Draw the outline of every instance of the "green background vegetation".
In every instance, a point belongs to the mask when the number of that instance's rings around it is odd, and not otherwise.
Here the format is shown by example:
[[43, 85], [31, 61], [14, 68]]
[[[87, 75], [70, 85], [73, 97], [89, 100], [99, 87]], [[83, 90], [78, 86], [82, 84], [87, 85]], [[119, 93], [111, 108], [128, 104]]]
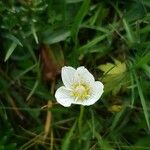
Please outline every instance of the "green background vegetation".
[[[2, 0], [0, 2], [0, 150], [15, 150], [20, 149], [25, 150], [29, 149], [36, 150], [100, 150], [145, 150], [150, 149], [150, 116], [150, 52], [150, 0], [105, 0], [103, 1], [97, 0]], [[96, 79], [102, 81], [105, 86], [105, 91], [101, 99], [94, 105], [87, 107], [83, 107], [76, 105], [66, 108], [56, 103], [54, 96], [55, 90], [62, 85], [60, 74], [60, 68], [65, 65], [74, 66], [72, 67], [84, 66], [89, 69]], [[111, 73], [105, 70], [110, 64], [114, 66], [116, 72]], [[50, 128], [49, 133], [44, 140], [45, 133], [44, 129], [46, 125]], [[50, 126], [45, 122], [48, 112], [50, 113]], [[119, 61], [120, 65], [116, 65], [115, 60]], [[104, 65], [104, 70], [99, 66]], [[123, 64], [126, 69], [121, 69]]]

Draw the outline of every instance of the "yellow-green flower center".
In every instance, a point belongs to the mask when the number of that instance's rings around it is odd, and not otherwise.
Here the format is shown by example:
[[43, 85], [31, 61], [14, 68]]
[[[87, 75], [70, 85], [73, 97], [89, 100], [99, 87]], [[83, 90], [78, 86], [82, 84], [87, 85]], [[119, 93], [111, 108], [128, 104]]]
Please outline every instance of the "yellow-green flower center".
[[86, 84], [74, 84], [73, 87], [72, 92], [72, 96], [75, 97], [76, 100], [83, 100], [89, 97], [90, 95], [90, 86]]

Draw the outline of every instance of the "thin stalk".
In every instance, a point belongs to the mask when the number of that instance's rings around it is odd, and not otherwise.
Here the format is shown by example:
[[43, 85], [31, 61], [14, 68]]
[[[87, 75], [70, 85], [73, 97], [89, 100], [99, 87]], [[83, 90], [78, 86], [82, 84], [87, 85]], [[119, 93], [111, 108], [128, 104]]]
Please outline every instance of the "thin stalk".
[[81, 106], [80, 108], [80, 112], [78, 121], [79, 133], [81, 134], [82, 127], [82, 123], [84, 111], [84, 106]]
[[[46, 119], [44, 132], [44, 136], [43, 140], [45, 141], [47, 138], [48, 134], [52, 132], [51, 130], [52, 118], [52, 114], [50, 110], [48, 110], [52, 108], [52, 101], [50, 100], [48, 100], [47, 108], [48, 108]], [[55, 80], [53, 80], [51, 86], [51, 94], [53, 95], [54, 94]], [[54, 149], [53, 148], [53, 143], [52, 145], [53, 137], [52, 135], [54, 134], [51, 134], [51, 139], [50, 137], [51, 143], [50, 141], [51, 145], [50, 143], [51, 147], [50, 145], [50, 150]]]

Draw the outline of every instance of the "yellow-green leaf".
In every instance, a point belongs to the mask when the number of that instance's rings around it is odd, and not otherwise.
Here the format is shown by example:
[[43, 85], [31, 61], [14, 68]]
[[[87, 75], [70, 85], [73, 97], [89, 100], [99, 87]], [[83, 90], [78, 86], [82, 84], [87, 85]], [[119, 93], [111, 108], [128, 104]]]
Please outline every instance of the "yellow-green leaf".
[[113, 58], [114, 63], [109, 63], [103, 64], [98, 67], [100, 70], [104, 72], [103, 82], [105, 82], [105, 91], [112, 91], [112, 94], [115, 95], [119, 92], [122, 86], [122, 84], [124, 81], [124, 76], [127, 69], [126, 64], [123, 62], [118, 61], [120, 60], [114, 59]]
[[99, 66], [98, 68], [104, 72], [104, 74], [113, 75], [121, 74], [125, 72], [126, 70], [126, 65], [123, 61], [123, 63], [119, 61], [116, 59], [114, 59], [114, 64], [112, 63], [107, 63]]

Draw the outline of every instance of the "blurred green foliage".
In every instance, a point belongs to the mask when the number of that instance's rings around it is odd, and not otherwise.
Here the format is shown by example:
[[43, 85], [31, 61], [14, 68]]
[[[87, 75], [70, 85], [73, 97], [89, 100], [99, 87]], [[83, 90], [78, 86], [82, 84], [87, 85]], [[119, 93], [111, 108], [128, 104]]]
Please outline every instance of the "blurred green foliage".
[[[149, 90], [150, 84], [150, 5], [149, 0], [130, 0], [122, 1], [116, 0], [112, 1], [108, 0], [101, 1], [97, 0], [6, 0], [1, 0], [0, 3], [0, 88], [0, 149], [5, 150], [15, 150], [20, 149], [25, 150], [30, 149], [41, 150], [39, 149], [61, 150], [95, 150], [99, 149], [110, 150], [143, 150], [150, 149], [149, 141], [150, 127], [150, 99], [149, 101], [150, 94]], [[104, 82], [105, 86], [105, 92], [101, 100], [92, 106], [88, 107], [72, 106], [68, 109], [56, 104], [54, 95], [50, 93], [51, 81], [44, 80], [42, 68], [41, 49], [45, 45], [50, 46], [53, 54], [59, 53], [58, 47], [62, 50], [65, 63], [65, 65], [77, 66], [84, 65], [94, 74], [95, 78]], [[114, 58], [127, 65], [127, 69], [122, 75], [116, 76], [106, 83], [104, 79], [108, 75], [97, 69], [99, 65], [111, 63], [112, 65]], [[43, 135], [47, 110], [43, 106], [47, 105], [49, 99], [55, 104], [50, 110], [52, 113], [52, 118], [51, 133], [45, 141], [43, 141]], [[62, 84], [59, 75], [56, 78], [55, 90]], [[113, 106], [121, 108], [113, 112]], [[62, 59], [62, 54], [57, 56], [57, 59]], [[50, 69], [52, 64], [49, 64]], [[114, 89], [117, 89], [114, 93]]]

